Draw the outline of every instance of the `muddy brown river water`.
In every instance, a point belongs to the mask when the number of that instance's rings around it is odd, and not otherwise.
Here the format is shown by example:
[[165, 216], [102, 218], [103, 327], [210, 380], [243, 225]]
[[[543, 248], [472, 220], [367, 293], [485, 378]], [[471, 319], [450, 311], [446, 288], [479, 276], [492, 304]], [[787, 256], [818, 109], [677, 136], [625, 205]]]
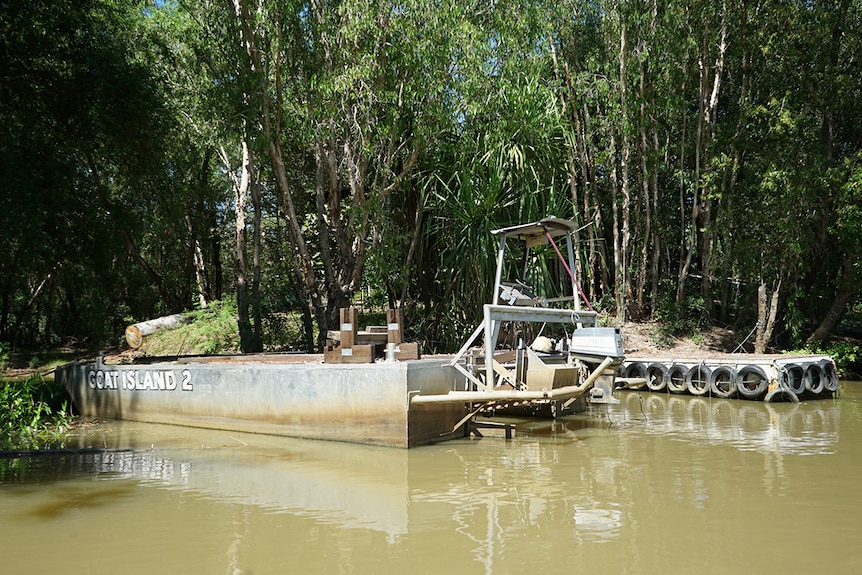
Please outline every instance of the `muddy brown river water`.
[[793, 405], [622, 392], [620, 406], [598, 406], [590, 413], [557, 421], [520, 421], [515, 439], [492, 436], [419, 448], [410, 451], [144, 424], [104, 422], [69, 439], [76, 446], [133, 449], [109, 453], [0, 461], [0, 574], [242, 574], [309, 573], [358, 574], [616, 574], [725, 574], [862, 574], [862, 382], [842, 382], [841, 399], [810, 401]]

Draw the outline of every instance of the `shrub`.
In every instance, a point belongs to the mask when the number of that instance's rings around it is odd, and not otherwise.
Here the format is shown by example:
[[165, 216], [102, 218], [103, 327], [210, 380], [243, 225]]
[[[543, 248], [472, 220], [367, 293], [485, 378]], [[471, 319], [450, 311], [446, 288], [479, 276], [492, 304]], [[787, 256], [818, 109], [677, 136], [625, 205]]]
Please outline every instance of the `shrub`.
[[835, 362], [837, 371], [840, 377], [845, 377], [849, 372], [857, 370], [860, 363], [862, 363], [862, 349], [859, 345], [843, 340], [831, 340], [827, 341], [813, 342], [802, 349], [793, 351], [792, 353], [823, 354], [831, 356]]
[[15, 381], [0, 381], [0, 449], [35, 449], [58, 442], [68, 429], [70, 417], [64, 393], [40, 375], [35, 375], [25, 380]]
[[673, 297], [668, 295], [658, 301], [656, 316], [658, 327], [653, 336], [656, 345], [662, 348], [671, 346], [674, 338], [685, 337], [693, 337], [696, 343], [702, 342], [702, 336], [700, 332], [704, 324], [706, 316], [706, 309], [704, 299], [699, 296], [688, 296], [684, 298], [682, 305], [678, 306]]

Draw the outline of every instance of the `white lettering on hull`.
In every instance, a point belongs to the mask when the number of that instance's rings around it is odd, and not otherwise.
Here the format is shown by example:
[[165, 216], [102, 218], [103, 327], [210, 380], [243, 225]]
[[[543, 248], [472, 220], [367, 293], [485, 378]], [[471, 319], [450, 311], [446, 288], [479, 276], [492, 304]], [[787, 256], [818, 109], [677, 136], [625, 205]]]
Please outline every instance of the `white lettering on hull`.
[[[174, 370], [100, 370], [92, 369], [87, 372], [87, 386], [93, 390], [125, 390], [148, 391], [173, 391], [177, 389], [178, 377]], [[179, 379], [182, 391], [193, 391], [192, 373], [189, 369], [181, 370]]]

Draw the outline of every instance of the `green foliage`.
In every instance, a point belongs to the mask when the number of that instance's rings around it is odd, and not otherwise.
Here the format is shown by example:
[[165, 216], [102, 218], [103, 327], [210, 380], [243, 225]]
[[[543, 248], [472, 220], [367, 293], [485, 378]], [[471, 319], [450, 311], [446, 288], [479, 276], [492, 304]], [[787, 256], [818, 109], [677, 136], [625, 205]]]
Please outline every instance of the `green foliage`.
[[72, 422], [67, 409], [65, 391], [41, 376], [37, 375], [21, 381], [0, 381], [0, 449], [36, 449], [52, 445], [60, 441]]
[[704, 300], [699, 296], [688, 295], [684, 298], [682, 306], [678, 306], [672, 297], [668, 295], [660, 299], [655, 318], [658, 326], [653, 334], [654, 343], [660, 348], [672, 347], [674, 338], [689, 337], [696, 343], [702, 342], [703, 338], [700, 331], [704, 325], [706, 314]]
[[[268, 351], [307, 351], [306, 338], [300, 312], [273, 312], [265, 315], [262, 327], [263, 348]], [[316, 332], [312, 334], [312, 339], [317, 337]]]
[[[178, 298], [166, 283], [153, 289], [148, 282], [153, 278], [185, 278], [189, 275], [168, 273], [172, 255], [182, 269], [187, 261], [166, 227], [154, 231], [147, 225], [155, 221], [163, 190], [173, 198], [181, 197], [169, 182], [182, 168], [165, 161], [173, 121], [149, 63], [137, 59], [141, 3], [134, 0], [83, 0], [79, 2], [5, 2], [0, 13], [0, 58], [5, 64], [0, 80], [0, 177], [4, 187], [0, 199], [0, 224], [5, 242], [0, 254], [0, 298], [3, 302], [0, 318], [0, 338], [21, 345], [52, 345], [68, 337], [102, 343], [122, 328], [114, 309], [128, 306], [134, 309], [151, 306], [161, 287], [162, 304], [170, 308]], [[148, 278], [129, 253], [129, 245], [135, 245], [144, 262], [156, 255], [150, 247], [164, 240], [163, 260]], [[182, 218], [171, 223], [186, 228]]]
[[[862, 90], [857, 67], [862, 44], [861, 3], [695, 3], [672, 0], [660, 5], [577, 0], [490, 3], [342, 0], [322, 9], [315, 3], [240, 0], [243, 22], [230, 1], [81, 0], [4, 3], [0, 18], [0, 180], [5, 188], [0, 196], [0, 340], [16, 346], [50, 346], [71, 337], [94, 345], [115, 340], [129, 318], [144, 319], [187, 309], [200, 288], [208, 300], [230, 299], [236, 284], [236, 220], [245, 215], [249, 261], [260, 261], [260, 276], [247, 272], [250, 315], [268, 349], [293, 349], [309, 338], [311, 316], [323, 330], [335, 310], [363, 290], [379, 305], [401, 304], [432, 348], [450, 350], [474, 327], [494, 276], [495, 228], [557, 214], [593, 226], [581, 235], [583, 280], [599, 311], [614, 310], [624, 287], [665, 325], [661, 338], [694, 333], [720, 309], [723, 320], [750, 323], [756, 285], [781, 281], [780, 330], [801, 342], [830, 309], [845, 262], [851, 262], [851, 285], [859, 285], [862, 237]], [[182, 332], [160, 351], [169, 354], [235, 349], [230, 321], [217, 313], [196, 320], [200, 333]], [[240, 175], [241, 142], [252, 152], [251, 185], [261, 200], [238, 215], [233, 180]], [[701, 292], [676, 305], [661, 294], [677, 289], [684, 271], [705, 278]], [[260, 251], [254, 251], [255, 214], [260, 216]], [[638, 287], [617, 285], [626, 276]]]
[[610, 317], [616, 312], [616, 303], [613, 293], [608, 292], [604, 294], [597, 300], [591, 303], [596, 311]]
[[862, 363], [862, 346], [852, 342], [838, 339], [834, 339], [828, 341], [812, 342], [806, 347], [788, 352], [789, 353], [814, 354], [823, 354], [831, 356], [835, 362], [837, 371], [840, 377], [844, 377], [848, 372], [859, 373], [859, 368]]

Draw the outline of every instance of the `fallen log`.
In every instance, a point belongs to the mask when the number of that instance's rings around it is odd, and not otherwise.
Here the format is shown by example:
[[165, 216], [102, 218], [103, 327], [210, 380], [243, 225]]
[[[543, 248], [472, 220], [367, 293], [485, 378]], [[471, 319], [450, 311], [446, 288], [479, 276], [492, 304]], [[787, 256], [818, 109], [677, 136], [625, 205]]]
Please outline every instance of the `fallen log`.
[[144, 337], [152, 334], [162, 329], [170, 328], [179, 326], [189, 322], [190, 318], [183, 314], [175, 314], [141, 322], [127, 326], [125, 330], [125, 338], [128, 345], [133, 349], [138, 349], [142, 345]]

